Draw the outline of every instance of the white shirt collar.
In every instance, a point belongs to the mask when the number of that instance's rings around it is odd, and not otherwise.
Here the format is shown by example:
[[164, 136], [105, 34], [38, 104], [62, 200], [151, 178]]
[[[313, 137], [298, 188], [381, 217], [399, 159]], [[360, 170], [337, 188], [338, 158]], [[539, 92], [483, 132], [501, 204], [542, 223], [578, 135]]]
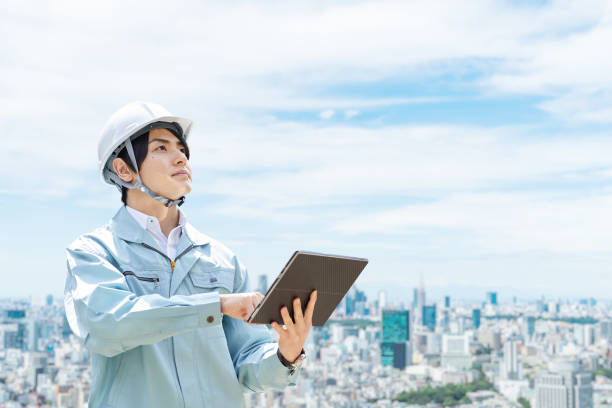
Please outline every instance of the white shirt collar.
[[142, 228], [152, 236], [157, 243], [160, 249], [162, 249], [170, 259], [174, 260], [177, 252], [180, 237], [181, 237], [183, 229], [186, 223], [186, 217], [182, 211], [178, 208], [179, 216], [178, 225], [170, 231], [167, 238], [163, 233], [159, 222], [157, 218], [141, 212], [126, 205], [127, 210]]
[[[146, 214], [126, 205], [125, 207], [128, 211], [142, 228], [146, 230], [150, 228], [150, 224], [160, 224], [156, 217]], [[179, 208], [177, 208], [179, 214], [179, 218], [177, 227], [184, 227], [186, 224], [186, 217], [183, 211]]]

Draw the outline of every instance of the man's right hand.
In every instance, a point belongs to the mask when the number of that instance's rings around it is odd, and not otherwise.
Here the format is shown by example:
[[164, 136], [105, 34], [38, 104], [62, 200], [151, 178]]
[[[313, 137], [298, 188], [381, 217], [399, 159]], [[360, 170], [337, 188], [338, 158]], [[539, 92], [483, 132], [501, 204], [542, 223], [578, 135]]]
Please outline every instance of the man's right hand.
[[229, 316], [233, 318], [240, 319], [246, 322], [256, 307], [264, 297], [260, 292], [251, 292], [249, 293], [227, 294], [220, 295], [221, 313]]

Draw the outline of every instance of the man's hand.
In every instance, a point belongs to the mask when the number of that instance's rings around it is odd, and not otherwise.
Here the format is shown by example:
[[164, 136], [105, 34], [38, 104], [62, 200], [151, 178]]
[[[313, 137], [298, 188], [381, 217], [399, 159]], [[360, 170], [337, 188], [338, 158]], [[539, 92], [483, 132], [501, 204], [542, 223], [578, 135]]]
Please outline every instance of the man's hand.
[[309, 332], [312, 327], [312, 318], [317, 295], [316, 290], [311, 293], [309, 302], [303, 315], [300, 298], [295, 298], [293, 302], [294, 318], [292, 321], [286, 306], [281, 309], [281, 314], [284, 326], [280, 326], [278, 322], [272, 322], [271, 325], [279, 336], [279, 351], [286, 360], [290, 362], [294, 362], [300, 354]]
[[264, 297], [261, 293], [255, 292], [249, 293], [225, 294], [220, 296], [221, 313], [229, 316], [233, 318], [240, 319], [246, 322], [256, 307]]

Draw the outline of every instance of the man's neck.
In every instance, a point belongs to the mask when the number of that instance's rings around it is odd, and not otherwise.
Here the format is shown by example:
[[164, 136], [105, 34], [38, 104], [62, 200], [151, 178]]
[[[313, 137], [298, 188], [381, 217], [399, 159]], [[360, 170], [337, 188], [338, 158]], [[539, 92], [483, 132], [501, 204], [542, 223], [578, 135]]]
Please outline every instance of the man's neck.
[[145, 214], [156, 217], [158, 219], [162, 233], [167, 237], [174, 228], [178, 226], [179, 218], [179, 213], [176, 205], [167, 207], [160, 202], [155, 200], [139, 190], [129, 190], [127, 198], [127, 205], [132, 208]]

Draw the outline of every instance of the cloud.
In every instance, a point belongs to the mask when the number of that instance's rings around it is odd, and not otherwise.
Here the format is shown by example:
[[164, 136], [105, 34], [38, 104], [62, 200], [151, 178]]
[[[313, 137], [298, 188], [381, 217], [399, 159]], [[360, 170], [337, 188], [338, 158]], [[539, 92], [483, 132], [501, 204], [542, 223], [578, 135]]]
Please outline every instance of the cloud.
[[559, 253], [605, 253], [609, 251], [609, 243], [612, 238], [612, 219], [608, 215], [612, 206], [612, 191], [594, 196], [569, 196], [554, 194], [505, 192], [453, 194], [431, 203], [408, 205], [399, 208], [344, 220], [336, 225], [335, 229], [347, 233], [379, 233], [396, 234], [416, 229], [427, 229], [436, 230], [438, 234], [459, 232], [476, 245], [474, 249], [482, 252], [511, 253], [530, 251], [547, 251]]
[[[74, 1], [42, 3], [36, 12], [16, 2], [9, 2], [2, 15], [0, 81], [3, 91], [0, 118], [45, 119], [58, 124], [92, 121], [91, 129], [84, 124], [88, 135], [94, 135], [108, 115], [128, 100], [150, 98], [201, 119], [237, 109], [356, 109], [360, 105], [406, 103], [407, 98], [354, 98], [330, 97], [324, 92], [327, 87], [342, 84], [372, 83], [391, 78], [420, 81], [427, 73], [439, 76], [465, 69], [480, 72], [484, 92], [540, 93], [551, 97], [551, 102], [579, 89], [610, 89], [610, 60], [599, 46], [610, 41], [612, 11], [606, 1], [586, 0], [580, 3], [558, 0], [539, 6], [514, 6], [509, 3], [472, 2], [469, 8], [459, 0], [436, 5], [426, 1], [402, 2], [390, 0], [330, 3], [320, 2], [252, 5], [244, 2], [211, 4], [187, 1], [175, 10], [168, 10], [162, 2], [150, 2], [146, 10], [128, 3], [89, 2], [87, 8]], [[151, 27], [146, 23], [160, 19], [181, 21], [181, 25]]]
[[[0, 67], [0, 119], [3, 129], [0, 157], [0, 188], [7, 195], [74, 203], [94, 211], [118, 193], [100, 182], [95, 173], [97, 136], [109, 115], [129, 100], [152, 100], [196, 121], [191, 140], [195, 190], [189, 204], [240, 223], [240, 232], [247, 223], [265, 220], [267, 228], [303, 229], [307, 237], [298, 239], [327, 248], [336, 240], [351, 249], [379, 234], [382, 248], [396, 255], [387, 258], [376, 251], [380, 264], [391, 271], [402, 270], [414, 259], [421, 259], [417, 267], [447, 274], [464, 271], [469, 281], [481, 267], [479, 278], [488, 278], [489, 265], [456, 261], [460, 256], [477, 258], [493, 251], [507, 255], [503, 262], [524, 269], [527, 262], [513, 264], [508, 251], [564, 251], [565, 258], [549, 270], [563, 269], [568, 253], [582, 252], [594, 271], [593, 251], [603, 251], [609, 238], [605, 211], [608, 207], [612, 144], [607, 133], [599, 134], [581, 125], [610, 123], [612, 97], [611, 60], [601, 47], [612, 40], [612, 10], [606, 0], [555, 0], [539, 4], [453, 0], [442, 3], [386, 1], [315, 2], [269, 2], [255, 5], [245, 1], [218, 3], [186, 1], [171, 9], [161, 1], [150, 1], [146, 8], [127, 2], [42, 1], [34, 10], [25, 2], [9, 1], [0, 13], [0, 46], [4, 52]], [[485, 116], [462, 117], [462, 125], [451, 125], [446, 115], [402, 118], [392, 126], [385, 115], [407, 105], [428, 111], [466, 100], [468, 94], [478, 99], [495, 98], [515, 107], [514, 95], [537, 95], [537, 108], [549, 113], [557, 128], [553, 131], [537, 126], [483, 126]], [[299, 122], [327, 111], [351, 120]], [[151, 25], [151, 20], [181, 23]], [[583, 267], [582, 261], [571, 265], [574, 272]]]
[[345, 111], [345, 118], [350, 119], [358, 115], [359, 113], [359, 111], [358, 110], [350, 109]]
[[331, 109], [328, 109], [321, 112], [320, 111], [319, 117], [323, 119], [330, 119], [334, 116], [335, 112], [335, 111]]

